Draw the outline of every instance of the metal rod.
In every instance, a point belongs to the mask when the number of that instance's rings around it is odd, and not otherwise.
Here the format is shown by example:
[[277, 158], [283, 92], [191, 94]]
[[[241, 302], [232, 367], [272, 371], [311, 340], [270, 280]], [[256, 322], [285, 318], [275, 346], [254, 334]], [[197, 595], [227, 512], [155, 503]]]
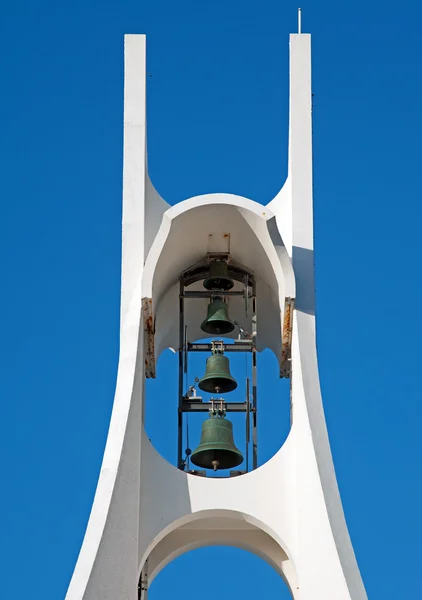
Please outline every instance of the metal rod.
[[183, 295], [184, 289], [183, 281], [181, 279], [180, 284], [179, 307], [179, 380], [178, 393], [179, 397], [178, 402], [178, 432], [177, 455], [177, 468], [183, 470], [184, 464], [182, 468], [183, 431], [183, 414], [181, 410], [183, 399], [184, 387], [183, 389], [184, 381], [184, 338], [185, 334], [184, 317], [184, 299]]
[[246, 409], [247, 407], [246, 414], [246, 451], [245, 455], [246, 467], [246, 472], [250, 471], [249, 470], [249, 453], [250, 431], [250, 381], [248, 377], [246, 379]]
[[248, 276], [249, 275], [245, 274], [243, 285], [244, 285], [244, 299], [245, 313], [246, 318], [248, 314]]
[[184, 374], [187, 374], [188, 370], [188, 359], [187, 340], [187, 325], [185, 325], [184, 332], [183, 348], [184, 356]]
[[302, 32], [302, 23], [301, 25], [302, 17], [302, 9], [300, 8], [298, 8], [298, 33], [301, 34]]
[[[200, 402], [184, 401], [178, 411], [185, 413], [194, 412], [209, 412], [210, 408], [210, 403], [206, 402]], [[224, 407], [227, 412], [247, 412], [247, 407], [246, 403], [242, 402], [235, 402], [231, 403], [224, 403]]]
[[[252, 385], [253, 407], [253, 415], [252, 419], [253, 423], [253, 433], [252, 437], [253, 451], [253, 469], [256, 469], [258, 465], [257, 454], [257, 353], [255, 349], [255, 350], [252, 354]], [[253, 312], [252, 319], [255, 325], [253, 334], [255, 340], [256, 334], [257, 326], [256, 319], [256, 297], [254, 296], [252, 300], [252, 306]]]
[[256, 347], [257, 329], [257, 325], [256, 304], [256, 298], [254, 295], [252, 298], [252, 303], [253, 309], [251, 322], [252, 328], [251, 336], [252, 340], [253, 346]]
[[[224, 352], [252, 352], [254, 349], [252, 341], [243, 341], [241, 342], [237, 342], [233, 344], [228, 344], [224, 346]], [[212, 344], [205, 344], [188, 343], [188, 351], [193, 352], [211, 352], [212, 348]]]
[[186, 298], [209, 298], [213, 296], [220, 296], [229, 297], [227, 296], [244, 297], [244, 291], [235, 291], [231, 292], [214, 290], [216, 291], [211, 292], [203, 291], [185, 291], [183, 295]]

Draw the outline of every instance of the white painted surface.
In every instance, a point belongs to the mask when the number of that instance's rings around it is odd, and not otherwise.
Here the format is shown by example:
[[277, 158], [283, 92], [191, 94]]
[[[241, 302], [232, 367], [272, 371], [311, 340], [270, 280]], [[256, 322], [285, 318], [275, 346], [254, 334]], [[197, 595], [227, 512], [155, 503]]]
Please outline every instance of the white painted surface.
[[[121, 345], [115, 403], [97, 491], [84, 542], [67, 595], [67, 600], [136, 600], [138, 579], [146, 559], [151, 580], [167, 562], [184, 552], [202, 545], [229, 544], [245, 548], [266, 559], [285, 579], [295, 600], [364, 600], [366, 596], [344, 520], [328, 440], [319, 385], [315, 339], [313, 248], [310, 35], [291, 35], [289, 173], [285, 186], [267, 208], [244, 198], [223, 193], [197, 197], [169, 208], [153, 189], [145, 172], [145, 36], [126, 36], [125, 135]], [[289, 295], [296, 297], [292, 347], [292, 388], [293, 424], [286, 442], [271, 460], [251, 473], [233, 479], [208, 479], [188, 475], [169, 464], [154, 450], [145, 433], [141, 420], [144, 390], [143, 324], [141, 320], [141, 298], [152, 298], [156, 322], [156, 355], [166, 346], [177, 344], [174, 312], [177, 308], [177, 280], [181, 271], [205, 255], [209, 233], [221, 243], [221, 233], [230, 233], [232, 257], [258, 273], [258, 304], [265, 308], [258, 318], [260, 340], [279, 355], [284, 298]], [[194, 329], [203, 318], [203, 312], [194, 313], [189, 326]], [[236, 305], [229, 308], [236, 319]]]
[[[245, 198], [226, 194], [212, 194], [189, 199], [174, 206], [165, 213], [160, 229], [147, 258], [142, 279], [138, 286], [138, 293], [152, 298], [156, 317], [156, 358], [166, 347], [177, 348], [179, 341], [178, 321], [179, 307], [178, 301], [180, 273], [203, 258], [208, 250], [209, 236], [221, 241], [223, 251], [224, 236], [230, 234], [231, 258], [257, 273], [257, 287], [259, 299], [257, 303], [257, 319], [260, 324], [259, 350], [269, 346], [280, 359], [281, 349], [281, 326], [284, 308], [285, 288], [284, 273], [267, 225], [267, 218], [272, 215], [263, 206]], [[206, 310], [207, 299], [190, 301], [186, 316], [189, 338], [193, 340], [205, 337], [200, 325]], [[229, 305], [231, 318], [243, 324], [247, 331], [251, 331], [251, 322], [245, 320], [243, 298], [230, 298]], [[286, 268], [294, 296], [294, 277], [290, 261], [286, 253]]]

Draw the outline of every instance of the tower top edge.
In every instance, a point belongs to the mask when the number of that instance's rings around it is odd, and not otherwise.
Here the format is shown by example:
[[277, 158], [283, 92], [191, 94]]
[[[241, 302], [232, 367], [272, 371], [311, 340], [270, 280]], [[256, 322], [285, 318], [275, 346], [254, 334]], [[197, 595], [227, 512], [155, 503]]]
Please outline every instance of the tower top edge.
[[126, 39], [135, 38], [146, 38], [146, 34], [144, 33], [125, 33], [124, 35], [125, 41]]
[[[146, 38], [148, 34], [144, 33], [125, 33], [124, 35], [124, 39], [142, 38]], [[293, 37], [303, 37], [308, 38], [312, 37], [310, 33], [305, 33], [299, 32], [301, 33], [291, 33], [288, 35], [292, 38]]]
[[309, 33], [291, 33], [289, 34], [290, 38], [311, 38], [311, 34]]

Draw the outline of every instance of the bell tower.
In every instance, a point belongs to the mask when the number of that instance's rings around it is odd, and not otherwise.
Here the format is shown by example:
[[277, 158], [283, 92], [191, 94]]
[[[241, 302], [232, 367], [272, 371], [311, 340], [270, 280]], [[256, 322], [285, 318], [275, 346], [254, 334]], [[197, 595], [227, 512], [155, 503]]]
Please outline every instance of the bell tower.
[[[206, 545], [233, 545], [249, 550], [266, 560], [284, 579], [294, 600], [363, 600], [367, 599], [345, 522], [328, 439], [319, 384], [315, 328], [312, 174], [311, 80], [311, 35], [298, 33], [290, 36], [290, 96], [288, 177], [280, 192], [266, 207], [241, 196], [221, 193], [201, 195], [170, 207], [156, 192], [147, 173], [145, 103], [146, 72], [145, 63], [146, 40], [144, 35], [125, 36], [123, 217], [120, 350], [117, 384], [110, 427], [96, 493], [80, 554], [67, 593], [66, 600], [146, 600], [150, 582], [167, 563], [186, 551]], [[158, 454], [146, 435], [143, 420], [145, 402], [155, 402], [145, 392], [145, 379], [156, 377], [156, 361], [166, 347], [178, 353], [179, 386], [173, 402], [177, 412], [178, 444], [172, 465]], [[265, 409], [265, 396], [258, 403], [257, 372], [260, 351], [269, 347], [278, 359], [279, 376], [290, 380], [291, 428], [287, 440], [267, 463], [259, 465], [257, 426], [258, 411]], [[199, 446], [192, 450], [183, 444], [183, 422], [188, 413], [205, 413]], [[250, 357], [246, 380], [241, 382], [231, 375], [230, 360], [241, 352]], [[203, 356], [203, 375], [185, 383], [190, 355]], [[234, 413], [245, 419], [246, 446], [236, 443], [239, 432], [234, 425]]]

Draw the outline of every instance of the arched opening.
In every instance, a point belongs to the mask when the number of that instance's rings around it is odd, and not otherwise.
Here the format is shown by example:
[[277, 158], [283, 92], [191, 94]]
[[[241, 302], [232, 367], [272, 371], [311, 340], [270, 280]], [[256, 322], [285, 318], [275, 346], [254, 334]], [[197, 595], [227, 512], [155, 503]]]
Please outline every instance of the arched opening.
[[183, 598], [183, 600], [229, 600], [238, 599], [292, 600], [292, 595], [279, 573], [263, 559], [243, 549], [225, 546], [215, 546], [192, 550], [180, 556], [164, 567], [151, 584], [148, 591], [148, 600], [162, 600], [170, 598]]
[[[187, 206], [195, 200], [197, 206], [170, 209], [147, 259], [143, 287], [147, 293], [149, 330], [147, 341], [146, 376], [157, 378], [146, 382], [147, 405], [144, 414], [147, 433], [158, 452], [182, 471], [203, 477], [231, 477], [250, 472], [269, 460], [283, 444], [290, 429], [290, 387], [288, 378], [285, 332], [291, 325], [286, 326], [286, 303], [294, 292], [289, 283], [291, 274], [279, 256], [282, 242], [274, 237], [267, 223], [266, 212], [245, 199], [216, 194], [211, 204], [211, 197], [186, 201]], [[231, 319], [234, 324], [225, 336], [207, 329], [211, 319], [210, 307], [215, 304], [225, 307], [224, 323]], [[225, 362], [225, 367], [208, 369], [208, 362], [213, 364]], [[215, 265], [219, 274], [223, 265], [226, 271], [222, 278], [214, 276]], [[234, 431], [234, 442], [226, 435], [232, 427]], [[209, 432], [212, 443], [205, 441], [205, 428]], [[215, 284], [228, 279], [230, 283], [228, 287]], [[229, 389], [231, 375], [235, 381], [235, 389]], [[177, 354], [170, 355], [167, 349], [172, 347]], [[171, 396], [175, 399], [172, 410], [169, 403]], [[178, 452], [171, 451], [176, 443]], [[177, 441], [173, 438], [177, 428]]]

